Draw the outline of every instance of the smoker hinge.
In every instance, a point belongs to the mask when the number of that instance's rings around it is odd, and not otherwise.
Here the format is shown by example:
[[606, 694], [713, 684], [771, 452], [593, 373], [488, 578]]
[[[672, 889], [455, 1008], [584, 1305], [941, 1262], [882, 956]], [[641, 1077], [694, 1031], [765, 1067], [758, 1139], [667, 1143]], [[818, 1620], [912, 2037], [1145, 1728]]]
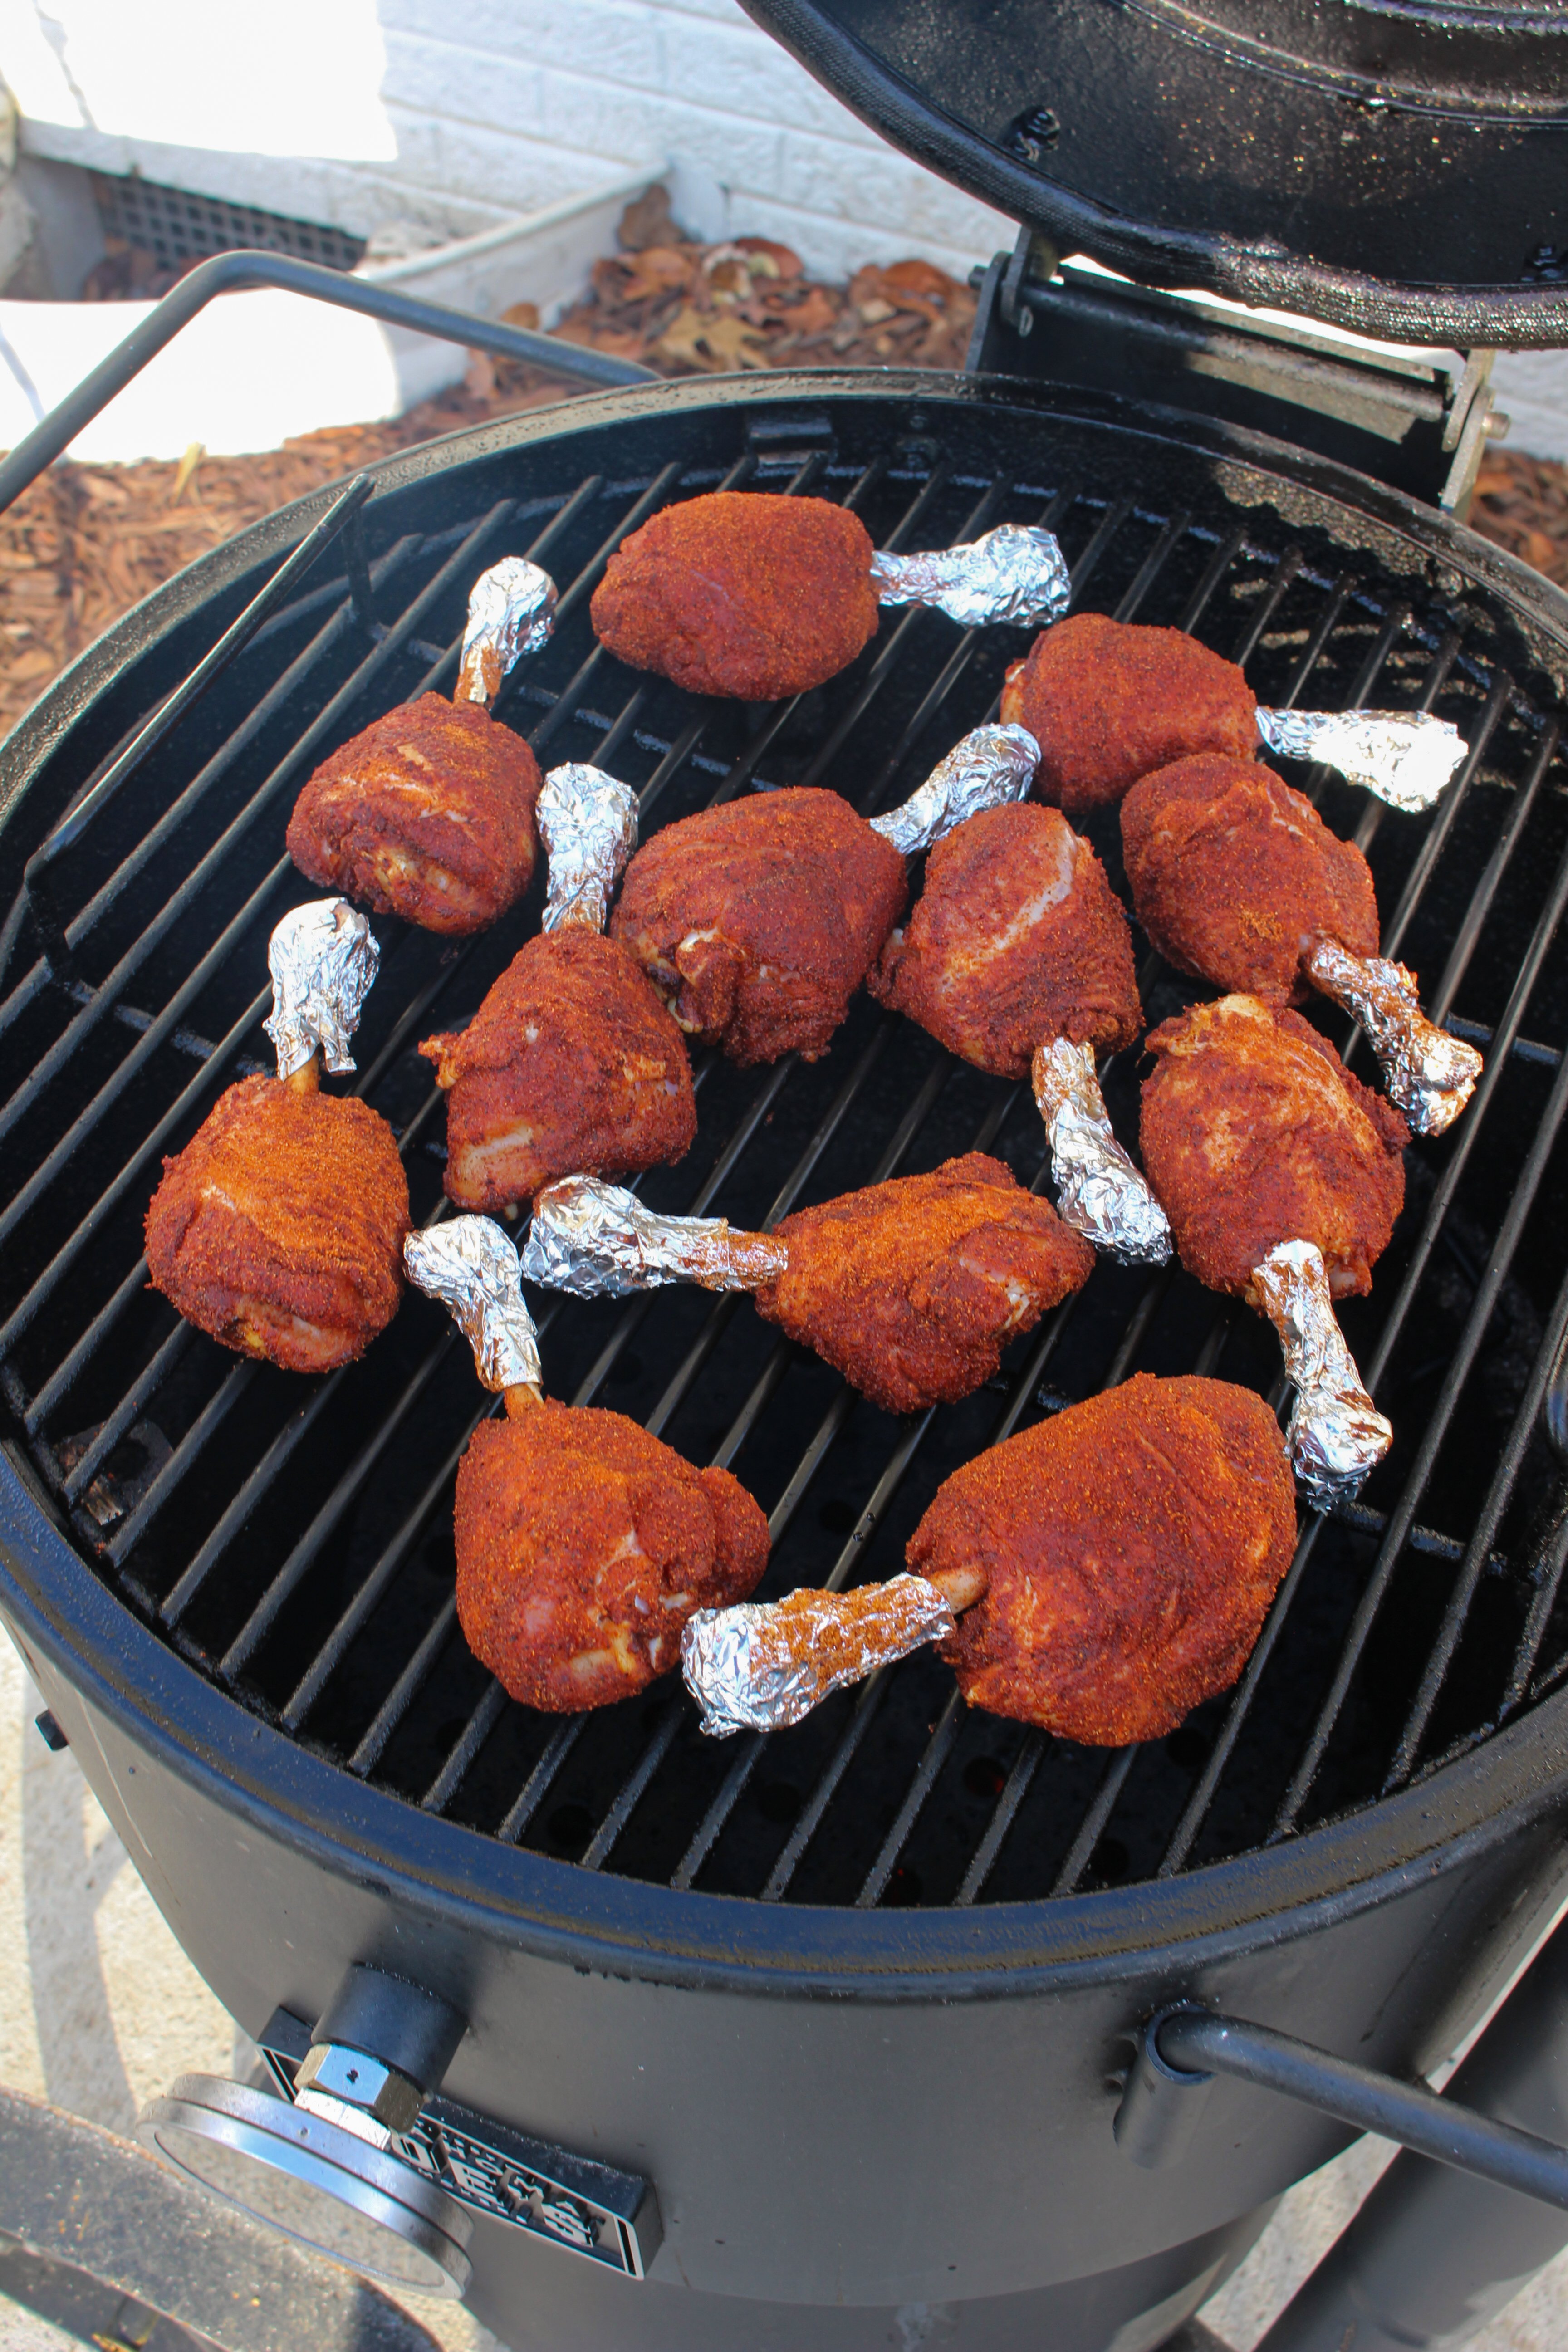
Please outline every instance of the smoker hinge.
[[980, 296], [965, 372], [1020, 375], [1149, 401], [1261, 431], [1295, 447], [1316, 450], [1464, 518], [1488, 437], [1507, 430], [1492, 405], [1490, 351], [1471, 351], [1458, 372], [1440, 352], [1399, 351], [1335, 335], [1308, 320], [1265, 320], [1240, 306], [1201, 293], [1174, 294], [1134, 284], [1071, 257], [1061, 260], [1047, 238], [1025, 227], [1014, 247], [972, 278]]

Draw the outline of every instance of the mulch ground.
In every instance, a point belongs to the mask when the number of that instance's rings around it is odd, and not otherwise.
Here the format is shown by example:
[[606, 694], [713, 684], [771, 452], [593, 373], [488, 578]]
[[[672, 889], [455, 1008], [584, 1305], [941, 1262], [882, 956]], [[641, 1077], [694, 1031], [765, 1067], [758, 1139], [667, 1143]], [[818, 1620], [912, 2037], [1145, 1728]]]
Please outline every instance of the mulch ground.
[[[278, 507], [383, 456], [469, 425], [567, 397], [583, 388], [538, 370], [474, 354], [465, 382], [390, 422], [332, 426], [255, 455], [117, 465], [59, 462], [0, 518], [0, 736], [14, 725], [57, 674], [120, 614], [186, 563]], [[971, 289], [923, 259], [862, 268], [846, 286], [813, 279], [789, 247], [756, 237], [705, 247], [682, 237], [671, 223], [662, 189], [626, 208], [617, 254], [595, 264], [588, 294], [554, 328], [557, 337], [638, 360], [670, 376], [740, 370], [896, 363], [954, 369], [963, 363], [975, 310]], [[1499, 452], [1489, 456], [1471, 519], [1478, 529], [1568, 587], [1568, 466]], [[531, 304], [505, 313], [521, 326], [538, 324]]]

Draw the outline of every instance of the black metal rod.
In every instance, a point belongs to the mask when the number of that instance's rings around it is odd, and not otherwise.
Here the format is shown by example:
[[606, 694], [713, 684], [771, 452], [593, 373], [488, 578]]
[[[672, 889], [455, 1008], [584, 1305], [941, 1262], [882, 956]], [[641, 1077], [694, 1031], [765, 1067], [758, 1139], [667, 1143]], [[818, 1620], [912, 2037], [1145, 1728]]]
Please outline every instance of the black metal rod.
[[1492, 1546], [1528, 1448], [1534, 1437], [1546, 1391], [1568, 1335], [1568, 1279], [1565, 1276], [1544, 1333], [1436, 1637], [1429, 1649], [1422, 1677], [1384, 1784], [1383, 1794], [1389, 1794], [1408, 1778], [1468, 1615], [1478, 1584], [1492, 1553]]
[[0, 461], [0, 510], [4, 510], [82, 430], [217, 294], [267, 287], [302, 295], [432, 337], [521, 361], [596, 386], [623, 386], [658, 380], [655, 372], [632, 362], [434, 304], [291, 257], [242, 248], [213, 257], [187, 273], [144, 320]]
[[1400, 1554], [1417, 1505], [1447, 1436], [1447, 1431], [1498, 1300], [1568, 1106], [1568, 1062], [1564, 1060], [1489, 1257], [1486, 1268], [1373, 1571], [1353, 1616], [1331, 1684], [1269, 1833], [1276, 1840], [1294, 1828], [1322, 1759]]
[[1568, 2209], [1568, 2150], [1448, 2101], [1420, 2085], [1408, 2084], [1265, 2027], [1184, 2008], [1167, 2016], [1158, 2027], [1157, 2052], [1167, 2066], [1184, 2073], [1224, 2074], [1294, 2099], [1355, 2128], [1393, 2140], [1423, 2155], [1561, 2208]]

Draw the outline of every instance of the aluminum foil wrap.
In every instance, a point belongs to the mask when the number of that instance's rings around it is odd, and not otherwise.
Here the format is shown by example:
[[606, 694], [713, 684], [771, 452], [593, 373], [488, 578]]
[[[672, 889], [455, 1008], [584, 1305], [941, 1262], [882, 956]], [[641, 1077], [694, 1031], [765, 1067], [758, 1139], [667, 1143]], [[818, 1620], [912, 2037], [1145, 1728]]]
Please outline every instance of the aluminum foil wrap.
[[1058, 1038], [1038, 1047], [1031, 1068], [1035, 1098], [1046, 1123], [1059, 1214], [1100, 1251], [1125, 1263], [1164, 1264], [1172, 1252], [1172, 1234], [1165, 1213], [1114, 1135], [1102, 1098], [1091, 1048]]
[[861, 1681], [874, 1670], [955, 1631], [954, 1614], [938, 1587], [921, 1577], [904, 1573], [842, 1595], [803, 1589], [773, 1604], [744, 1603], [721, 1611], [696, 1611], [682, 1630], [682, 1669], [686, 1684], [701, 1708], [701, 1730], [721, 1738], [742, 1730], [773, 1731], [800, 1721], [835, 1689]]
[[406, 1235], [404, 1246], [405, 1269], [411, 1283], [448, 1307], [472, 1349], [479, 1378], [486, 1388], [498, 1393], [518, 1386], [542, 1386], [536, 1328], [522, 1296], [518, 1253], [496, 1222], [479, 1215], [460, 1215]]
[[1041, 756], [1038, 742], [1026, 728], [1014, 724], [989, 724], [970, 731], [938, 764], [925, 782], [905, 803], [870, 821], [871, 826], [908, 856], [927, 850], [974, 814], [1026, 797]]
[[1436, 803], [1469, 749], [1452, 723], [1428, 714], [1356, 709], [1338, 713], [1258, 709], [1255, 718], [1263, 745], [1280, 755], [1324, 762], [1393, 807], [1408, 812], [1425, 811]]
[[547, 772], [536, 804], [536, 821], [549, 856], [549, 878], [541, 928], [547, 933], [567, 924], [583, 924], [601, 932], [606, 922], [612, 889], [637, 845], [638, 804], [636, 793], [627, 786], [591, 764], [567, 763]]
[[1000, 624], [1038, 628], [1064, 615], [1071, 596], [1068, 570], [1055, 535], [1040, 527], [1005, 523], [970, 543], [904, 556], [879, 551], [870, 567], [883, 605], [915, 604], [938, 609], [964, 627]]
[[1306, 959], [1305, 971], [1319, 988], [1356, 1015], [1365, 1029], [1384, 1074], [1387, 1094], [1417, 1135], [1438, 1135], [1446, 1130], [1468, 1103], [1485, 1064], [1479, 1050], [1430, 1023], [1420, 1008], [1415, 974], [1389, 959], [1359, 959], [1332, 941], [1320, 941]]
[[1314, 1243], [1298, 1240], [1279, 1244], [1253, 1273], [1251, 1285], [1280, 1339], [1286, 1373], [1298, 1391], [1287, 1438], [1295, 1475], [1314, 1507], [1324, 1510], [1353, 1498], [1369, 1472], [1390, 1448], [1394, 1431], [1368, 1396], [1336, 1320], [1322, 1255]]
[[357, 1067], [349, 1048], [379, 964], [379, 946], [363, 914], [341, 897], [307, 903], [291, 910], [275, 928], [268, 944], [268, 966], [273, 986], [273, 1010], [262, 1026], [277, 1050], [279, 1078], [285, 1079], [306, 1066], [319, 1048], [329, 1073], [350, 1074]]
[[542, 650], [553, 630], [557, 600], [556, 583], [542, 569], [522, 558], [508, 556], [480, 574], [470, 593], [459, 675], [454, 699], [488, 705], [495, 697], [505, 676], [522, 655]]
[[530, 1281], [583, 1297], [618, 1297], [677, 1282], [689, 1282], [711, 1290], [755, 1289], [776, 1278], [787, 1263], [787, 1245], [762, 1234], [736, 1232], [722, 1219], [660, 1216], [651, 1212], [630, 1192], [594, 1177], [578, 1176], [559, 1180], [538, 1193], [521, 1260], [521, 1275]]

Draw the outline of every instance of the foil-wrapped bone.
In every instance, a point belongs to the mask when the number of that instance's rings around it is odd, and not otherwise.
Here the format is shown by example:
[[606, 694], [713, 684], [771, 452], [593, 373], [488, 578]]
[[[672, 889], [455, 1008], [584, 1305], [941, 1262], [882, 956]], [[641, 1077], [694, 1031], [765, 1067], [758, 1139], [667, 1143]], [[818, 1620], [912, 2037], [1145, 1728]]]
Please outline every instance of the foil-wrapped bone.
[[1359, 959], [1333, 941], [1321, 940], [1309, 954], [1304, 969], [1316, 986], [1352, 1013], [1363, 1025], [1384, 1074], [1387, 1095], [1417, 1135], [1443, 1134], [1468, 1104], [1485, 1066], [1478, 1049], [1435, 1025], [1421, 1011], [1415, 975], [1404, 965], [1385, 958]]
[[1252, 1273], [1252, 1287], [1280, 1338], [1286, 1373], [1297, 1391], [1288, 1437], [1292, 1469], [1313, 1507], [1324, 1510], [1353, 1498], [1370, 1471], [1390, 1449], [1393, 1429], [1368, 1395], [1337, 1323], [1322, 1255], [1315, 1244], [1295, 1239], [1277, 1245]]
[[1068, 569], [1056, 536], [1040, 527], [1003, 523], [971, 543], [907, 555], [877, 552], [870, 569], [881, 605], [916, 604], [937, 609], [964, 627], [1000, 624], [1039, 628], [1063, 615], [1071, 594]]
[[1468, 752], [1468, 745], [1450, 722], [1427, 713], [1406, 713], [1359, 709], [1337, 713], [1258, 708], [1255, 718], [1264, 746], [1280, 755], [1326, 763], [1397, 810], [1418, 813], [1434, 805]]
[[972, 730], [944, 756], [921, 787], [902, 805], [870, 820], [872, 828], [907, 856], [927, 850], [973, 815], [996, 806], [1026, 798], [1040, 760], [1040, 746], [1027, 729], [1016, 724], [987, 724]]
[[800, 1721], [835, 1689], [861, 1681], [873, 1671], [955, 1631], [953, 1610], [938, 1588], [922, 1577], [904, 1573], [839, 1595], [804, 1588], [772, 1604], [749, 1603], [694, 1612], [683, 1628], [681, 1650], [684, 1680], [701, 1708], [701, 1730], [721, 1738], [742, 1730], [773, 1731]]
[[1036, 1102], [1047, 1125], [1047, 1143], [1058, 1194], [1058, 1213], [1099, 1251], [1127, 1263], [1163, 1265], [1172, 1254], [1172, 1233], [1165, 1213], [1114, 1135], [1100, 1090], [1091, 1048], [1057, 1038], [1036, 1049], [1031, 1074]]
[[525, 1279], [582, 1297], [616, 1297], [683, 1281], [713, 1290], [752, 1290], [778, 1277], [787, 1263], [787, 1245], [764, 1234], [736, 1231], [723, 1219], [657, 1215], [626, 1189], [588, 1176], [574, 1176], [551, 1183], [537, 1195], [521, 1265]]
[[411, 1283], [448, 1307], [472, 1349], [478, 1375], [485, 1387], [497, 1393], [521, 1387], [542, 1388], [542, 1371], [536, 1328], [522, 1295], [517, 1251], [503, 1231], [490, 1218], [463, 1214], [405, 1236], [404, 1266]]
[[554, 768], [545, 775], [536, 806], [536, 822], [549, 857], [548, 888], [541, 926], [546, 933], [568, 924], [581, 924], [601, 932], [607, 919], [611, 891], [637, 844], [637, 796], [629, 787], [592, 764], [570, 763]]
[[276, 1048], [279, 1080], [305, 1067], [319, 1049], [328, 1072], [342, 1076], [356, 1069], [349, 1046], [379, 966], [379, 946], [363, 914], [341, 897], [310, 902], [293, 909], [276, 926], [268, 943], [268, 966], [273, 986], [273, 1010], [262, 1025]]
[[508, 556], [479, 575], [470, 593], [455, 701], [492, 702], [505, 676], [521, 656], [541, 650], [553, 631], [557, 601], [556, 583], [542, 568], [522, 558]]

